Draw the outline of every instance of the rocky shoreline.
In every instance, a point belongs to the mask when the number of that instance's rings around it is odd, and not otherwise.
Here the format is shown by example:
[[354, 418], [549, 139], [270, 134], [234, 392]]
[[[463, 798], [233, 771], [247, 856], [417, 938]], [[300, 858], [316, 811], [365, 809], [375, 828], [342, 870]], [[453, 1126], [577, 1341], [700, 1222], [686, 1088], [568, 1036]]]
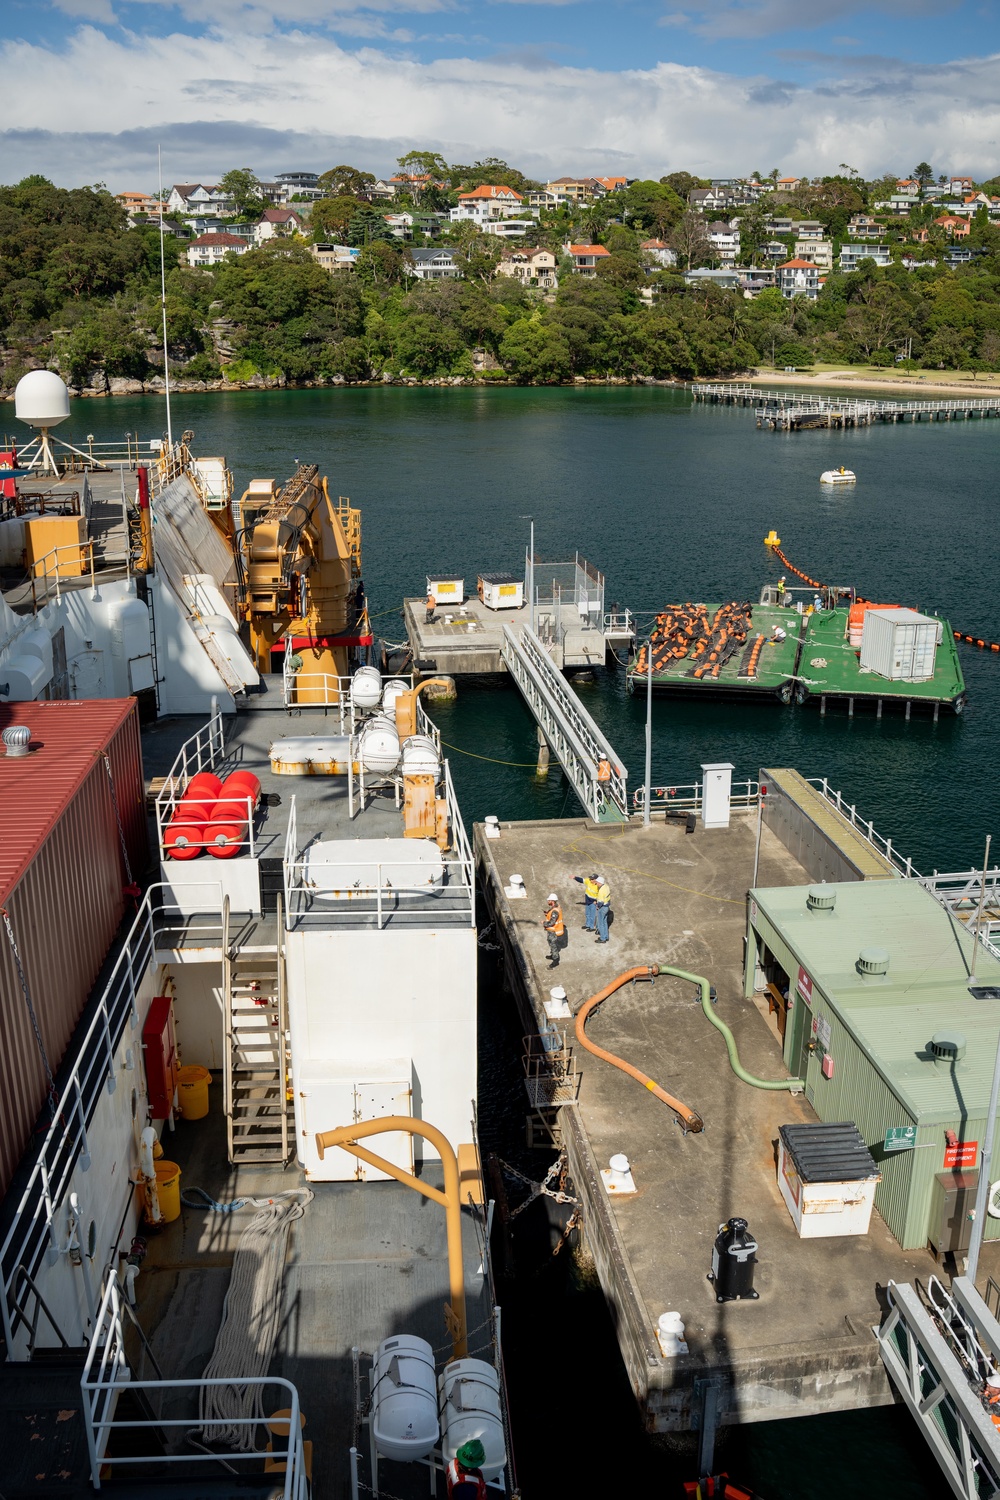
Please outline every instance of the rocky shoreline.
[[[283, 376], [256, 376], [244, 381], [231, 381], [226, 379], [189, 381], [171, 380], [171, 394], [273, 390], [356, 388], [373, 388], [386, 386], [459, 387], [515, 387], [518, 383], [512, 378], [470, 376], [416, 377], [385, 374], [377, 379], [350, 382], [340, 375], [318, 380], [290, 381]], [[73, 399], [98, 399], [123, 396], [160, 395], [164, 394], [165, 384], [163, 376], [154, 376], [147, 380], [107, 377], [83, 387], [69, 387]], [[658, 379], [651, 377], [592, 377], [576, 376], [572, 381], [552, 383], [564, 386], [657, 386], [682, 388], [690, 382], [674, 379]], [[15, 392], [11, 389], [0, 389], [0, 401], [13, 401]]]

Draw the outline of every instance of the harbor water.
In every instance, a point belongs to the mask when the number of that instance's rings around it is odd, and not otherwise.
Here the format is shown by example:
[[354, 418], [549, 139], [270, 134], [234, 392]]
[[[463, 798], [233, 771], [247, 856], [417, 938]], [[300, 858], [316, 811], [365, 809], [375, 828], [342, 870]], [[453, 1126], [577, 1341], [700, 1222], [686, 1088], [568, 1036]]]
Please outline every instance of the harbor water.
[[[698, 405], [677, 389], [588, 387], [571, 389], [400, 388], [186, 395], [173, 400], [174, 433], [193, 428], [195, 453], [227, 455], [239, 494], [253, 476], [287, 478], [298, 459], [318, 463], [334, 494], [348, 495], [363, 512], [365, 577], [375, 632], [393, 642], [405, 639], [399, 608], [403, 595], [422, 596], [428, 574], [463, 576], [473, 589], [478, 571], [522, 571], [530, 516], [535, 520], [536, 555], [554, 562], [582, 554], [606, 574], [606, 603], [629, 607], [644, 622], [669, 602], [752, 599], [780, 570], [761, 542], [774, 527], [790, 560], [823, 582], [853, 584], [868, 598], [941, 612], [960, 631], [1000, 640], [1000, 538], [994, 496], [1000, 425], [970, 421], [782, 434], [756, 430], [751, 410]], [[962, 647], [969, 705], [962, 717], [859, 713], [815, 708], [656, 698], [653, 710], [653, 784], [682, 785], [697, 780], [701, 762], [731, 761], [738, 781], [771, 764], [826, 778], [921, 872], [963, 869], [981, 860], [986, 833], [997, 835], [1000, 656]], [[668, 1488], [686, 1468], [676, 1454], [644, 1441], [599, 1291], [577, 1277], [564, 1261], [540, 1268], [507, 1307], [515, 1423], [527, 1451], [566, 1461], [577, 1480], [626, 1476]], [[945, 1490], [913, 1425], [896, 1409], [747, 1428], [731, 1438], [724, 1460], [769, 1500], [802, 1495], [827, 1500], [860, 1481], [902, 1500], [931, 1500]], [[557, 768], [537, 779], [535, 725], [513, 687], [495, 680], [461, 681], [456, 703], [435, 706], [466, 819], [575, 816], [579, 808]], [[516, 1022], [487, 1004], [483, 1024], [493, 1030], [481, 1084], [483, 1132], [503, 1155], [524, 1157]], [[577, 689], [629, 768], [632, 787], [642, 780], [645, 698], [625, 693], [624, 672], [611, 665]], [[162, 400], [140, 397], [74, 403], [67, 438], [121, 439], [126, 431], [152, 437], [164, 426]], [[818, 475], [841, 462], [859, 475], [856, 486], [824, 491]]]

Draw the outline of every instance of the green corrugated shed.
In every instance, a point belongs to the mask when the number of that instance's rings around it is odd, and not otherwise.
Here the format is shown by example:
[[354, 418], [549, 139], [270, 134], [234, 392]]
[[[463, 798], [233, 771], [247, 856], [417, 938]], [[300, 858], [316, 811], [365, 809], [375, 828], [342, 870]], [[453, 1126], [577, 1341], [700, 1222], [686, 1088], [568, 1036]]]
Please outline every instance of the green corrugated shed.
[[[854, 1120], [884, 1173], [875, 1198], [877, 1209], [904, 1248], [921, 1248], [927, 1243], [933, 1178], [946, 1167], [946, 1130], [963, 1143], [982, 1142], [1000, 1025], [1000, 998], [976, 998], [970, 993], [971, 935], [916, 880], [834, 883], [818, 889], [836, 899], [832, 911], [810, 910], [805, 886], [752, 891], [746, 992], [753, 990], [755, 958], [762, 943], [789, 977], [791, 1006], [786, 1021], [784, 1057], [791, 1072], [806, 1079], [806, 1096], [822, 1121]], [[928, 1047], [934, 1033], [957, 1030], [966, 1040], [965, 1056], [955, 1064], [935, 1060]], [[893, 1126], [917, 1125], [916, 1149], [887, 1155], [882, 1150], [885, 1132]], [[976, 988], [1000, 990], [1000, 963], [980, 948], [976, 966]], [[862, 949], [881, 948], [889, 955], [886, 974], [866, 977], [856, 966]], [[989, 1219], [986, 1238], [1000, 1238], [1000, 1220]], [[823, 1076], [823, 1058], [832, 1060], [832, 1077]], [[995, 1174], [1000, 1178], [1000, 1159], [994, 1157]]]

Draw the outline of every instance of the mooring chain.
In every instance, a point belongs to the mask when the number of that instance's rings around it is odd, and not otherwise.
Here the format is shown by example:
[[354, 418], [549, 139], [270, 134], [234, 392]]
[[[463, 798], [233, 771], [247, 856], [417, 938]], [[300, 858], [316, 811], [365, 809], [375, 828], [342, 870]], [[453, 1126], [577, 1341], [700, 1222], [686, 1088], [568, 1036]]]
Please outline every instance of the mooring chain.
[[581, 1205], [577, 1198], [551, 1185], [558, 1178], [564, 1181], [565, 1165], [565, 1155], [561, 1153], [551, 1166], [542, 1182], [536, 1182], [514, 1167], [498, 1158], [498, 1163], [503, 1171], [525, 1185], [531, 1190], [527, 1199], [510, 1213], [511, 1222], [540, 1196], [544, 1195], [559, 1203], [575, 1205], [578, 1209]]

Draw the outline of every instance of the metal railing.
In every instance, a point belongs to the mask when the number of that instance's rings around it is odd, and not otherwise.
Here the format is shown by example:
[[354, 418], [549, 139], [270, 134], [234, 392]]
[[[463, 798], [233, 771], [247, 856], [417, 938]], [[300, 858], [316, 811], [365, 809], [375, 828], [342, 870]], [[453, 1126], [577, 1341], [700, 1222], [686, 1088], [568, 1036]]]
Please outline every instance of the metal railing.
[[790, 409], [798, 411], [819, 413], [828, 411], [852, 414], [861, 411], [875, 415], [912, 415], [977, 411], [988, 413], [1000, 411], [1000, 392], [990, 397], [953, 398], [938, 400], [892, 400], [876, 398], [841, 397], [831, 394], [783, 390], [768, 390], [740, 383], [700, 383], [691, 387], [693, 400], [711, 400], [759, 407], [762, 415]]
[[904, 858], [893, 846], [891, 839], [884, 838], [874, 830], [872, 821], [859, 816], [855, 804], [848, 804], [840, 791], [834, 791], [829, 785], [827, 778], [804, 778], [824, 796], [872, 848], [893, 865], [906, 878], [922, 879], [909, 857]]
[[605, 735], [552, 662], [539, 638], [525, 625], [517, 636], [508, 625], [504, 627], [501, 648], [502, 658], [585, 809], [595, 822], [622, 822], [628, 820], [627, 771]]
[[[188, 860], [194, 856], [175, 854], [165, 840], [169, 827], [182, 832], [198, 840], [204, 826], [197, 818], [177, 817], [179, 803], [192, 777], [199, 772], [215, 769], [224, 756], [224, 726], [221, 711], [217, 710], [212, 717], [182, 745], [156, 799], [156, 812], [158, 847], [161, 860]], [[227, 851], [235, 847], [242, 853], [255, 856], [254, 799], [250, 796], [227, 795], [225, 803], [245, 805], [245, 815], [241, 812], [226, 820], [229, 825], [246, 823], [246, 836], [237, 842], [227, 841]], [[227, 852], [226, 858], [236, 857]]]
[[963, 923], [969, 932], [977, 932], [979, 942], [991, 955], [1000, 960], [1000, 867], [995, 866], [984, 873], [981, 869], [970, 869], [962, 872], [940, 873], [936, 871], [930, 876], [919, 877], [921, 883], [955, 918]]
[[[91, 590], [95, 588], [94, 544], [91, 540], [59, 545], [30, 564], [31, 574], [27, 585], [30, 589], [33, 614], [50, 601], [53, 587], [56, 600], [61, 598], [63, 585], [67, 580], [83, 578], [88, 570]], [[61, 562], [60, 554], [73, 554]]]
[[[207, 1388], [232, 1386], [233, 1381], [222, 1378], [203, 1380], [134, 1380], [126, 1356], [120, 1285], [112, 1274], [106, 1285], [81, 1380], [81, 1392], [92, 1486], [100, 1491], [103, 1466], [113, 1463], [115, 1474], [133, 1467], [169, 1465], [181, 1481], [184, 1477], [183, 1465], [201, 1469], [213, 1459], [233, 1473], [233, 1464], [251, 1463], [255, 1470], [270, 1459], [275, 1480], [272, 1495], [280, 1494], [284, 1500], [306, 1500], [308, 1488], [298, 1389], [285, 1378], [268, 1376], [239, 1379], [240, 1389], [270, 1388], [282, 1391], [282, 1426], [288, 1425], [283, 1447], [279, 1438], [266, 1449], [255, 1447], [248, 1451], [229, 1451], [216, 1455], [201, 1447], [193, 1451], [164, 1451], [160, 1436], [180, 1430], [181, 1437], [197, 1425], [188, 1417], [169, 1418], [161, 1416], [122, 1420], [116, 1415], [120, 1395], [140, 1390], [153, 1400], [168, 1392], [198, 1393]], [[229, 1418], [230, 1425], [255, 1429], [262, 1425], [256, 1417]], [[148, 1446], [144, 1452], [143, 1434], [149, 1434]], [[116, 1436], [122, 1439], [117, 1452], [114, 1446]]]
[[[701, 810], [704, 784], [700, 781], [693, 784], [651, 787], [650, 814], [665, 810], [697, 812]], [[744, 781], [733, 783], [730, 796], [730, 807], [739, 810], [755, 809], [759, 801], [759, 782], [749, 778]], [[638, 811], [642, 811], [645, 804], [645, 787], [638, 787], [633, 794], [633, 806]]]
[[[338, 718], [340, 734], [353, 733], [362, 718], [379, 710], [355, 708], [351, 694], [352, 676], [308, 670], [294, 665], [300, 655], [291, 647], [285, 649], [282, 671], [282, 700], [284, 708], [334, 710]], [[392, 681], [402, 681], [409, 689], [415, 684], [412, 672], [381, 674], [382, 687]], [[308, 697], [301, 697], [304, 688], [308, 693]]]
[[[55, 1229], [55, 1218], [64, 1203], [77, 1162], [89, 1166], [88, 1132], [102, 1092], [113, 1093], [117, 1086], [115, 1056], [127, 1023], [139, 1027], [139, 993], [145, 973], [155, 959], [159, 939], [174, 928], [170, 913], [176, 913], [179, 926], [184, 927], [180, 908], [163, 894], [170, 888], [158, 882], [147, 891], [83, 1034], [71, 1046], [72, 1063], [61, 1083], [54, 1114], [16, 1206], [10, 1226], [0, 1248], [0, 1305], [7, 1360], [14, 1358], [14, 1320], [20, 1267], [33, 1278], [46, 1255], [51, 1266], [64, 1251]], [[219, 914], [218, 931], [221, 939], [222, 885], [207, 881], [202, 883], [214, 892]], [[206, 900], [206, 911], [215, 910]]]
[[634, 638], [636, 634], [636, 620], [631, 611], [627, 608], [623, 611], [605, 613], [603, 623], [605, 635]]
[[[440, 861], [441, 882], [431, 887], [426, 880], [411, 883], [400, 875], [404, 861], [388, 852], [382, 860], [360, 860], [351, 854], [352, 840], [335, 841], [334, 848], [343, 848], [343, 857], [317, 860], [298, 847], [296, 798], [290, 800], [283, 863], [285, 918], [287, 931], [303, 923], [325, 926], [346, 925], [426, 927], [475, 925], [474, 855], [460, 813], [448, 763], [444, 761], [441, 772], [453, 850], [451, 856], [442, 853]], [[343, 884], [338, 883], [338, 872], [343, 872]], [[317, 883], [316, 875], [322, 875], [323, 885]]]

